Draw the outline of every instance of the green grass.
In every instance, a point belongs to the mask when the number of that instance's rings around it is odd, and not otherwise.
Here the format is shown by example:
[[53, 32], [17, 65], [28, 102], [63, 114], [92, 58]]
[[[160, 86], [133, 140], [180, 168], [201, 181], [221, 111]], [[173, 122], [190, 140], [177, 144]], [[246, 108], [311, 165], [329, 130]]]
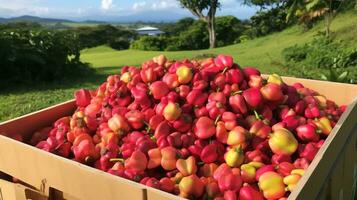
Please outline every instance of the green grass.
[[[140, 65], [142, 62], [160, 54], [164, 54], [171, 59], [175, 59], [192, 58], [201, 54], [218, 54], [220, 53], [233, 55], [234, 59], [242, 66], [253, 66], [258, 67], [263, 73], [271, 73], [276, 72], [280, 74], [289, 74], [288, 69], [284, 67], [281, 52], [284, 48], [297, 44], [305, 43], [311, 40], [319, 31], [323, 31], [323, 21], [312, 29], [304, 33], [301, 28], [297, 26], [292, 27], [284, 31], [238, 44], [210, 50], [186, 51], [169, 52], [141, 51], [133, 50], [117, 51], [105, 46], [101, 46], [94, 48], [83, 50], [81, 58], [84, 62], [91, 63], [96, 70], [96, 74], [88, 76], [83, 76], [74, 81], [65, 81], [61, 83], [57, 83], [27, 87], [15, 87], [0, 92], [0, 122], [9, 119], [71, 99], [75, 90], [81, 88], [96, 88], [99, 84], [105, 80], [106, 76], [110, 74], [119, 73], [120, 67], [126, 65]], [[332, 25], [332, 29], [337, 39], [343, 40], [348, 42], [350, 48], [357, 48], [357, 11], [340, 14], [334, 21]]]

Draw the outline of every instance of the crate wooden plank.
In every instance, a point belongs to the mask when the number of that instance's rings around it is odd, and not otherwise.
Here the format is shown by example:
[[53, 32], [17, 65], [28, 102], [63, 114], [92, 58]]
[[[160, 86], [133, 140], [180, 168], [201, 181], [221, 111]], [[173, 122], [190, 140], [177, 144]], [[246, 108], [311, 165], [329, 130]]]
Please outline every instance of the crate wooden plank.
[[46, 196], [42, 194], [38, 191], [33, 190], [23, 185], [10, 182], [0, 179], [0, 200], [29, 200], [27, 199], [36, 200], [49, 200]]
[[344, 167], [343, 154], [340, 155], [340, 156], [334, 164], [334, 165], [331, 176], [331, 198], [334, 199], [339, 200], [343, 200], [344, 190], [343, 192], [344, 175], [344, 171], [343, 173]]
[[346, 149], [343, 156], [344, 160], [344, 170], [343, 168], [344, 175], [344, 179], [342, 184], [343, 188], [343, 191], [344, 199], [351, 199], [352, 197], [352, 187], [354, 183], [354, 178], [353, 173], [354, 175], [354, 169], [357, 168], [357, 148], [356, 144], [357, 140], [357, 126], [356, 126], [353, 132], [351, 140], [350, 139], [347, 145], [346, 144]]

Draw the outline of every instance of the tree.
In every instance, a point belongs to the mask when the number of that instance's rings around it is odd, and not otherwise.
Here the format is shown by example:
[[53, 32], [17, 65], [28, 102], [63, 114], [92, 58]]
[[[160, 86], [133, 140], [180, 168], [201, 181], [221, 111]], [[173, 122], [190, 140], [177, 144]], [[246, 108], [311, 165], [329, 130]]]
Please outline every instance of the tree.
[[330, 34], [330, 27], [333, 20], [336, 16], [339, 10], [347, 0], [293, 0], [288, 2], [288, 6], [287, 4], [288, 9], [287, 20], [289, 20], [293, 15], [298, 17], [300, 23], [302, 23], [306, 26], [309, 26], [313, 20], [323, 16], [325, 16], [325, 34], [328, 38]]
[[217, 47], [233, 44], [237, 41], [242, 34], [244, 30], [246, 30], [245, 26], [244, 25], [240, 20], [233, 16], [219, 16], [221, 17], [216, 17], [216, 23], [217, 29], [216, 27]]
[[[195, 16], [207, 23], [207, 29], [209, 33], [209, 38], [210, 48], [215, 48], [216, 46], [216, 38], [215, 21], [215, 17], [217, 9], [218, 8], [220, 7], [220, 4], [218, 0], [179, 0], [179, 1], [183, 7], [187, 9]], [[206, 15], [205, 15], [204, 11], [207, 11]]]
[[243, 4], [250, 6], [255, 5], [253, 6], [258, 6], [260, 9], [261, 10], [268, 8], [275, 7], [279, 7], [283, 5], [286, 1], [287, 0], [243, 0]]

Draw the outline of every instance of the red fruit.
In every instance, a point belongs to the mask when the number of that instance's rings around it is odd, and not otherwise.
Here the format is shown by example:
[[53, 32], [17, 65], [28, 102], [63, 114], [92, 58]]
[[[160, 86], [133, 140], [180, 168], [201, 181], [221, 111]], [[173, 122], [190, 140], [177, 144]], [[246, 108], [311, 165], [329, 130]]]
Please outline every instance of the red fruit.
[[210, 94], [208, 98], [208, 101], [211, 102], [211, 101], [218, 102], [224, 104], [226, 104], [226, 98], [223, 92], [214, 92]]
[[306, 106], [306, 105], [305, 101], [301, 100], [297, 102], [294, 107], [294, 110], [297, 114], [302, 115], [304, 113]]
[[291, 162], [291, 157], [289, 155], [275, 154], [272, 157], [271, 162], [273, 162], [271, 163], [277, 165], [282, 162]]
[[190, 87], [187, 85], [180, 85], [177, 89], [178, 92], [180, 97], [186, 98], [190, 91]]
[[194, 126], [194, 132], [196, 136], [200, 139], [207, 139], [211, 137], [216, 134], [216, 130], [215, 126], [214, 121], [207, 117], [200, 117], [196, 122]]
[[254, 88], [261, 88], [263, 84], [263, 78], [261, 76], [257, 75], [252, 75], [250, 76], [249, 77], [249, 81], [248, 83], [249, 87]]
[[99, 155], [99, 151], [98, 153], [94, 145], [91, 141], [87, 140], [82, 140], [77, 146], [73, 146], [73, 151], [75, 158], [76, 161], [81, 162], [83, 163], [88, 161], [89, 160], [94, 159], [94, 160], [98, 159]]
[[301, 125], [296, 128], [296, 131], [299, 138], [300, 139], [305, 142], [309, 142], [311, 141], [315, 142], [319, 141], [320, 136], [316, 132], [316, 127], [310, 124], [304, 124], [306, 125]]
[[295, 160], [293, 164], [294, 164], [295, 168], [302, 169], [307, 169], [310, 164], [310, 162], [305, 158], [299, 158]]
[[294, 168], [295, 170], [295, 166], [292, 163], [288, 162], [281, 162], [283, 163], [279, 163], [277, 167], [277, 172], [283, 175], [284, 177], [290, 175], [290, 173]]
[[150, 128], [154, 130], [156, 130], [156, 129], [161, 122], [164, 121], [164, 117], [161, 115], [155, 115], [151, 117], [149, 121]]
[[204, 105], [204, 107], [194, 109], [195, 117], [198, 118], [205, 116], [208, 116], [209, 114], [207, 109]]
[[256, 171], [256, 180], [259, 181], [260, 176], [265, 173], [270, 171], [273, 172], [275, 171], [275, 169], [273, 165], [266, 165], [260, 168]]
[[259, 121], [254, 122], [249, 131], [251, 133], [254, 135], [263, 139], [267, 138], [268, 136], [272, 131], [271, 127], [265, 124], [263, 121], [259, 120]]
[[224, 199], [227, 200], [237, 200], [237, 192], [228, 190], [229, 191], [225, 191], [224, 194]]
[[170, 178], [166, 177], [165, 177], [161, 179], [160, 178], [161, 189], [166, 192], [169, 192], [170, 193], [174, 191], [175, 187], [174, 183], [172, 182]]
[[169, 147], [162, 148], [161, 151], [162, 158], [161, 161], [161, 166], [166, 170], [172, 170], [176, 169], [176, 162], [181, 156], [177, 150], [175, 148], [168, 146]]
[[240, 189], [239, 194], [239, 200], [264, 200], [264, 196], [263, 195], [260, 191], [253, 187], [249, 185], [245, 185]]
[[246, 102], [250, 107], [255, 108], [256, 108], [262, 104], [263, 98], [261, 94], [259, 89], [255, 88], [251, 88], [249, 89], [248, 89], [243, 92], [243, 96]]
[[221, 177], [226, 174], [231, 173], [231, 168], [225, 163], [222, 164], [215, 170], [213, 175], [214, 179], [218, 181], [220, 177]]
[[184, 133], [190, 130], [191, 128], [192, 123], [193, 119], [192, 119], [191, 115], [184, 113], [183, 113], [178, 120], [174, 121], [172, 125], [173, 125], [173, 126], [176, 130]]
[[156, 139], [158, 139], [162, 136], [166, 136], [170, 134], [171, 130], [171, 128], [168, 122], [166, 121], [162, 121], [157, 127], [155, 130], [155, 131], [154, 135]]
[[52, 128], [50, 127], [46, 127], [44, 128], [43, 128], [35, 132], [32, 136], [30, 142], [30, 144], [35, 146], [37, 144], [41, 141], [42, 141], [48, 138], [49, 136], [49, 134]]
[[125, 166], [126, 168], [134, 171], [135, 172], [139, 172], [145, 170], [147, 166], [148, 162], [145, 154], [140, 151], [136, 150], [137, 151], [134, 151], [130, 157], [130, 158], [125, 161]]
[[129, 125], [126, 119], [120, 115], [116, 114], [108, 121], [108, 125], [111, 130], [115, 132], [120, 134], [120, 135], [129, 131], [130, 129]]
[[228, 69], [230, 70], [226, 71], [225, 76], [225, 81], [229, 84], [239, 84], [244, 80], [244, 76], [243, 72], [239, 69]]
[[143, 113], [137, 110], [133, 110], [126, 113], [125, 116], [127, 120], [127, 121], [131, 127], [135, 129], [139, 129], [143, 127], [144, 125], [144, 117]]
[[202, 149], [201, 155], [200, 157], [203, 162], [208, 163], [212, 163], [216, 161], [218, 159], [219, 155], [218, 149], [217, 145], [213, 144], [210, 144], [206, 146]]
[[76, 105], [80, 107], [84, 107], [90, 104], [91, 100], [91, 98], [92, 98], [89, 90], [83, 89], [79, 89], [81, 90], [76, 91], [74, 95], [76, 100]]
[[153, 82], [150, 86], [150, 90], [154, 98], [158, 100], [165, 96], [169, 93], [169, 89], [167, 85], [167, 84], [162, 81], [157, 81]]
[[219, 69], [220, 70], [224, 70], [226, 68], [231, 68], [233, 64], [233, 58], [230, 56], [224, 55], [220, 54], [222, 55], [218, 55], [214, 60], [215, 64]]
[[246, 103], [243, 96], [239, 94], [238, 94], [231, 96], [229, 99], [229, 104], [235, 113], [237, 113], [246, 114], [248, 110], [247, 107]]
[[240, 174], [226, 173], [227, 174], [223, 174], [218, 180], [218, 183], [219, 187], [222, 192], [225, 191], [232, 191], [236, 192], [239, 191], [242, 186], [243, 182], [241, 177]]
[[141, 78], [143, 82], [148, 83], [153, 82], [158, 79], [157, 78], [157, 77], [154, 71], [153, 67], [149, 67], [145, 69], [142, 69], [140, 72], [140, 74]]
[[265, 99], [269, 101], [278, 101], [282, 99], [283, 99], [283, 94], [280, 85], [273, 83], [268, 83], [267, 85], [263, 86], [260, 90], [261, 93], [264, 98]]
[[319, 149], [316, 145], [315, 143], [309, 143], [305, 145], [301, 145], [299, 149], [299, 155], [301, 158], [305, 158], [309, 161], [311, 162], [313, 160]]
[[261, 151], [258, 149], [256, 149], [252, 151], [247, 151], [246, 154], [245, 152], [246, 160], [250, 162], [253, 161], [257, 162], [268, 163], [269, 161], [269, 157]]
[[167, 140], [170, 146], [172, 146], [176, 148], [177, 148], [181, 147], [182, 143], [181, 137], [181, 133], [179, 132], [174, 132], [167, 136]]
[[199, 107], [203, 106], [207, 100], [209, 94], [202, 92], [202, 90], [197, 89], [193, 89], [187, 96], [186, 98], [187, 102], [188, 103], [193, 105]]
[[177, 75], [174, 73], [172, 74], [168, 73], [164, 75], [162, 79], [163, 82], [166, 83], [167, 86], [171, 89], [173, 89], [179, 86], [179, 83]]
[[243, 67], [244, 75], [248, 78], [252, 75], [256, 75], [260, 76], [261, 75], [260, 71], [253, 67], [245, 67], [244, 69]]

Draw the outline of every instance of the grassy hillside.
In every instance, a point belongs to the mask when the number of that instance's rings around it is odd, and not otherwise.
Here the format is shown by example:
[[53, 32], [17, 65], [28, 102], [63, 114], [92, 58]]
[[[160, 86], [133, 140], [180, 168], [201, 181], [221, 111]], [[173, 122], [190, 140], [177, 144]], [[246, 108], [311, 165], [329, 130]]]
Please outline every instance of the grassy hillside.
[[[280, 74], [289, 74], [287, 69], [283, 66], [282, 62], [281, 51], [285, 48], [297, 44], [307, 43], [310, 39], [320, 31], [323, 31], [323, 21], [312, 29], [306, 32], [302, 32], [301, 28], [297, 26], [292, 27], [284, 31], [242, 43], [225, 47], [209, 50], [190, 51], [168, 52], [139, 51], [133, 50], [117, 51], [104, 46], [83, 50], [81, 60], [91, 63], [97, 72], [96, 75], [79, 77], [76, 81], [65, 81], [61, 83], [57, 83], [41, 85], [34, 87], [22, 87], [10, 88], [0, 92], [0, 122], [9, 119], [58, 103], [72, 98], [75, 90], [81, 88], [95, 88], [103, 81], [108, 74], [119, 73], [120, 66], [127, 65], [138, 65], [144, 61], [153, 57], [159, 54], [164, 54], [171, 59], [193, 58], [197, 55], [210, 53], [217, 54], [221, 53], [234, 55], [235, 61], [244, 66], [256, 66], [265, 73], [269, 73], [276, 72]], [[350, 48], [357, 48], [357, 11], [340, 14], [332, 24], [332, 29], [337, 38], [348, 42]]]

